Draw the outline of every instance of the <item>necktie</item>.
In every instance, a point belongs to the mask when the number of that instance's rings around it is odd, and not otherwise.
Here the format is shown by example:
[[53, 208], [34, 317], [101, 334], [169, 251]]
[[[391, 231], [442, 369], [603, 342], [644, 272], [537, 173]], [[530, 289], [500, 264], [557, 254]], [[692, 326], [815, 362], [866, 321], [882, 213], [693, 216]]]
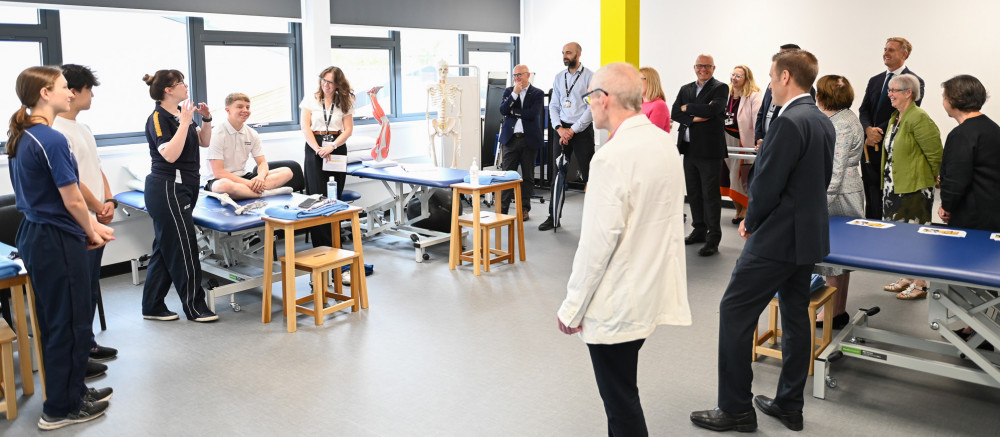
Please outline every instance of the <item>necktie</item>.
[[876, 107], [876, 113], [877, 115], [888, 100], [888, 94], [889, 83], [893, 77], [894, 73], [888, 73], [885, 81], [881, 91], [880, 97], [878, 103]]

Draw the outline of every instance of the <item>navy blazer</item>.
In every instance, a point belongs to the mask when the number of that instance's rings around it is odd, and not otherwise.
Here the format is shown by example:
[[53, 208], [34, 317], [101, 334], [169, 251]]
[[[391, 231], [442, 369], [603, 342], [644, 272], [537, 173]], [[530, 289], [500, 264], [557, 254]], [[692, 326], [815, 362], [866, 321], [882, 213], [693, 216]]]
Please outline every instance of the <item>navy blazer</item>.
[[[881, 96], [881, 92], [884, 85], [887, 72], [883, 72], [870, 78], [863, 98], [859, 110], [859, 118], [864, 128], [873, 127], [881, 128], [883, 132], [887, 132], [887, 125], [891, 115], [896, 109], [891, 106], [890, 102], [887, 99], [885, 103], [876, 113], [876, 107]], [[920, 107], [924, 94], [925, 83], [923, 79], [917, 76], [920, 84], [920, 91], [921, 99], [914, 102]], [[905, 66], [901, 74], [911, 74], [916, 75]]]
[[757, 256], [775, 261], [804, 265], [820, 262], [829, 252], [829, 225], [826, 190], [831, 179], [836, 136], [834, 126], [827, 116], [820, 111], [810, 96], [792, 101], [779, 117], [773, 119], [755, 162], [758, 171], [748, 188], [749, 206], [743, 223], [750, 235], [743, 249]]
[[523, 101], [512, 97], [513, 86], [505, 89], [500, 106], [500, 112], [504, 117], [500, 132], [500, 144], [505, 145], [512, 139], [517, 120], [521, 119], [527, 145], [535, 149], [541, 149], [543, 142], [542, 119], [542, 111], [544, 107], [544, 92], [540, 89], [529, 84]]
[[[725, 141], [724, 119], [729, 93], [729, 88], [727, 84], [711, 78], [705, 84], [701, 92], [696, 97], [697, 87], [697, 81], [681, 86], [670, 113], [672, 120], [680, 123], [678, 134], [677, 146], [680, 153], [693, 157], [715, 159], [722, 159], [728, 157], [728, 153]], [[709, 119], [702, 122], [692, 122], [695, 116]], [[684, 140], [685, 133], [690, 130], [690, 144]], [[682, 105], [687, 105], [687, 112], [681, 111]]]

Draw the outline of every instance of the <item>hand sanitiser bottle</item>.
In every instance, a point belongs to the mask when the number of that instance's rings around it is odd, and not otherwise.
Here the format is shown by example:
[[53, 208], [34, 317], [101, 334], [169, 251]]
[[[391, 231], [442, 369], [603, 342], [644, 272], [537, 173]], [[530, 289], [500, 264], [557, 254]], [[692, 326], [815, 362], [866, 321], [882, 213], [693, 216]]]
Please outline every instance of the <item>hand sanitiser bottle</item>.
[[476, 158], [474, 158], [470, 167], [470, 183], [475, 185], [479, 185], [479, 166]]
[[330, 177], [327, 186], [327, 199], [337, 199], [337, 189], [338, 191], [337, 183], [334, 177]]

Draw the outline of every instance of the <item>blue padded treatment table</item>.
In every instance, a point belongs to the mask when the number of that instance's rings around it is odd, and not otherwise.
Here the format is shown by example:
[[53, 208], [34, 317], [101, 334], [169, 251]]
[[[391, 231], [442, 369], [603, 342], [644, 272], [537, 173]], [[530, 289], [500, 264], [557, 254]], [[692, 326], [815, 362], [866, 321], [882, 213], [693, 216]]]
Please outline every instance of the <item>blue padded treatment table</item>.
[[[262, 219], [263, 208], [248, 211], [241, 215], [236, 215], [232, 206], [222, 204], [218, 199], [201, 193], [193, 212], [193, 220], [198, 232], [197, 236], [203, 272], [208, 273], [228, 283], [222, 284], [214, 278], [210, 279], [206, 291], [206, 297], [211, 310], [215, 311], [215, 297], [230, 295], [230, 304], [236, 312], [241, 308], [235, 301], [234, 293], [258, 287], [263, 284], [263, 235], [264, 223]], [[259, 200], [267, 201], [267, 206], [297, 205], [307, 198], [304, 194], [293, 193], [262, 198], [236, 201], [239, 205], [246, 205]], [[146, 211], [144, 193], [140, 191], [127, 191], [113, 196], [124, 206], [133, 210]], [[138, 269], [145, 259], [133, 259], [132, 264], [133, 284], [139, 285]]]
[[[841, 358], [856, 358], [911, 369], [1000, 389], [1000, 356], [975, 348], [984, 340], [1000, 346], [1000, 301], [995, 290], [1000, 289], [1000, 241], [990, 240], [991, 232], [932, 226], [926, 227], [967, 232], [965, 237], [924, 234], [917, 232], [923, 225], [890, 222], [894, 227], [880, 229], [846, 224], [855, 218], [830, 217], [831, 252], [821, 264], [836, 267], [896, 274], [928, 281], [928, 324], [946, 340], [919, 338], [870, 326], [878, 310], [859, 310], [815, 362], [814, 397], [825, 398], [825, 388], [837, 387], [836, 379], [829, 376], [832, 363]], [[966, 341], [959, 337], [951, 330], [970, 325], [977, 333]], [[927, 358], [936, 354], [940, 359]], [[912, 350], [924, 352], [915, 355]]]
[[[347, 173], [356, 177], [381, 181], [391, 197], [366, 208], [366, 217], [362, 225], [363, 237], [369, 237], [382, 233], [412, 239], [415, 252], [415, 261], [420, 262], [429, 258], [425, 248], [438, 244], [450, 242], [450, 234], [418, 227], [413, 224], [430, 216], [429, 201], [432, 195], [432, 188], [449, 189], [452, 184], [463, 182], [470, 173], [466, 170], [425, 166], [410, 166], [410, 171], [406, 170], [407, 164], [380, 168], [368, 167], [360, 163], [348, 164]], [[420, 200], [420, 216], [408, 219], [404, 211], [407, 204], [414, 199]]]

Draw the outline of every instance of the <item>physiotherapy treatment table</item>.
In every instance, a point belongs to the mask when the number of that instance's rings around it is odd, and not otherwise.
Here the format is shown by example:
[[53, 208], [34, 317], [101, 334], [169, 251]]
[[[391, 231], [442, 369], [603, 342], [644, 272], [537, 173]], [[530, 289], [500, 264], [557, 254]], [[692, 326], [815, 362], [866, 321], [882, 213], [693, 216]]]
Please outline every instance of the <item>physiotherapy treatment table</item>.
[[[421, 262], [430, 256], [424, 251], [430, 246], [450, 242], [450, 233], [421, 228], [413, 224], [430, 216], [429, 202], [434, 188], [450, 190], [452, 184], [463, 182], [465, 177], [469, 175], [469, 171], [442, 167], [417, 166], [403, 165], [379, 168], [368, 167], [360, 163], [348, 164], [347, 173], [356, 177], [381, 181], [391, 197], [365, 208], [366, 216], [362, 231], [365, 238], [382, 233], [412, 239], [415, 252], [415, 261]], [[413, 198], [420, 201], [420, 215], [408, 220], [405, 207]]]
[[[869, 326], [869, 321], [879, 311], [872, 309], [858, 311], [825, 351], [816, 358], [813, 396], [825, 399], [825, 389], [837, 387], [837, 380], [830, 376], [831, 365], [840, 358], [857, 358], [938, 375], [1000, 389], [1000, 355], [975, 348], [984, 340], [1000, 347], [1000, 301], [995, 290], [1000, 290], [1000, 241], [990, 240], [990, 232], [967, 230], [964, 238], [919, 233], [920, 224], [892, 223], [892, 227], [882, 229], [846, 224], [854, 218], [830, 217], [831, 252], [821, 264], [848, 269], [898, 274], [902, 276], [928, 280], [928, 322], [946, 341], [919, 338]], [[977, 334], [965, 342], [951, 330], [970, 325]], [[958, 229], [932, 226], [936, 229], [952, 231]], [[930, 359], [928, 355], [937, 355], [942, 359]], [[924, 352], [916, 355], [908, 350]]]
[[[268, 206], [237, 215], [232, 207], [223, 204], [217, 199], [201, 193], [193, 212], [193, 221], [199, 233], [197, 237], [202, 271], [227, 282], [223, 284], [209, 278], [206, 296], [210, 309], [215, 312], [215, 298], [230, 295], [230, 304], [235, 311], [241, 311], [232, 294], [258, 287], [263, 285], [264, 274], [263, 269], [265, 243], [263, 239], [264, 223], [261, 216], [266, 207], [286, 205], [299, 205], [307, 196], [297, 193], [236, 201], [242, 206], [258, 200], [265, 200]], [[146, 212], [144, 193], [140, 191], [127, 191], [114, 196], [125, 208], [127, 214], [129, 209]], [[141, 283], [138, 276], [139, 260], [132, 260], [133, 285]], [[273, 268], [280, 271], [280, 265], [275, 262]], [[295, 272], [300, 276], [307, 273]]]

